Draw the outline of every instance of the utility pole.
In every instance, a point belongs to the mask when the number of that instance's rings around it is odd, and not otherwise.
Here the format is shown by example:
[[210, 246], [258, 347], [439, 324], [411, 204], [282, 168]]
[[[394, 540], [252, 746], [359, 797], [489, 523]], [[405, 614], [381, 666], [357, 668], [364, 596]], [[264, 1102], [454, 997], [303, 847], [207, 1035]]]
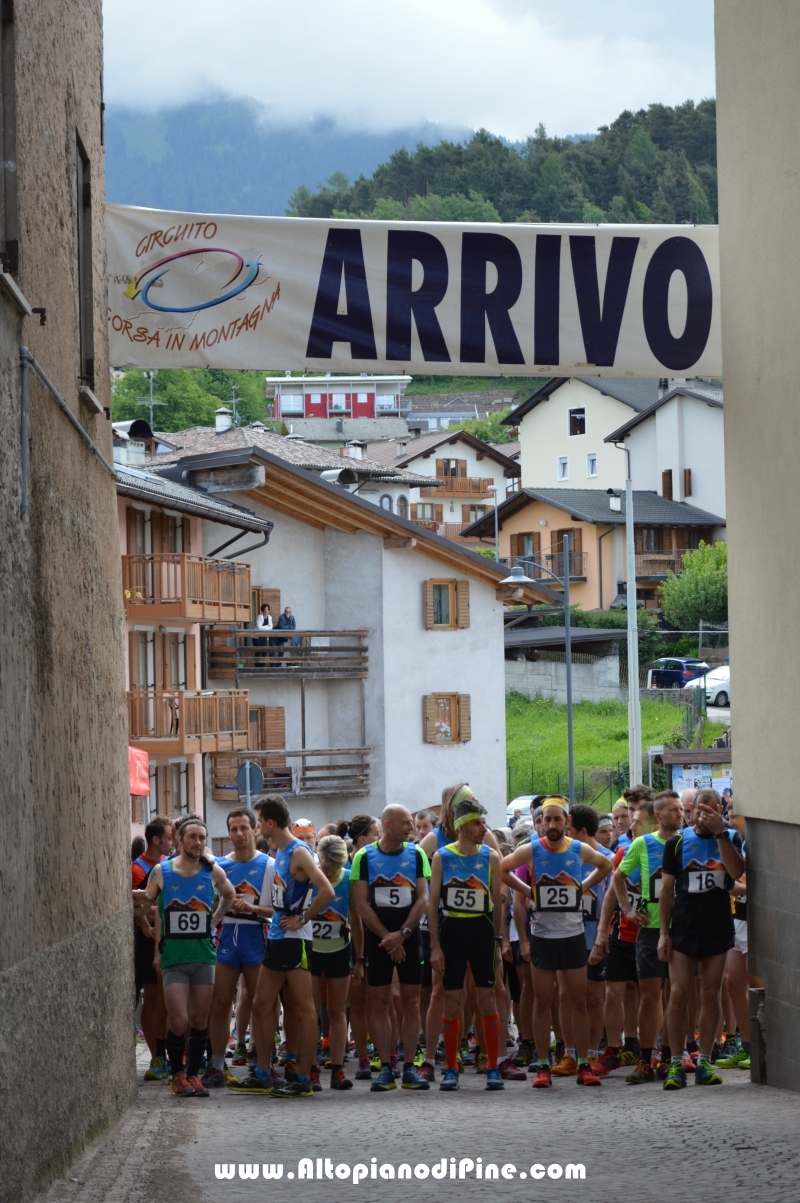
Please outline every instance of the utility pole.
[[642, 772], [641, 733], [641, 717], [639, 687], [638, 624], [637, 609], [634, 523], [630, 453], [628, 448], [623, 448], [626, 458], [626, 496], [625, 509], [627, 568], [627, 616], [628, 686], [629, 772], [631, 786], [641, 784]]
[[140, 406], [145, 406], [149, 408], [149, 418], [151, 430], [154, 428], [154, 407], [163, 407], [166, 403], [154, 400], [153, 393], [154, 371], [150, 370], [143, 373], [144, 377], [149, 380], [149, 397], [143, 398], [138, 398], [136, 403]]
[[237, 426], [242, 425], [237, 411], [237, 403], [238, 399], [237, 394], [239, 386], [231, 385], [232, 394], [231, 399], [231, 405], [233, 413], [233, 424]]

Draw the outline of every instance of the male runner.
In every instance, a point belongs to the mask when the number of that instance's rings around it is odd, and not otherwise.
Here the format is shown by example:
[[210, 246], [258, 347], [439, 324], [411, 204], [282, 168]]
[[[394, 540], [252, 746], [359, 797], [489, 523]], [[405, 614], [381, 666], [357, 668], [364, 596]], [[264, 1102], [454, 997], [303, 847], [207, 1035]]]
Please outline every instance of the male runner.
[[[226, 1082], [224, 1057], [230, 1032], [231, 1007], [240, 975], [244, 976], [249, 998], [254, 996], [265, 949], [262, 921], [271, 916], [272, 909], [259, 903], [264, 877], [271, 858], [256, 850], [256, 815], [244, 806], [230, 811], [227, 817], [228, 834], [233, 844], [233, 853], [216, 861], [236, 890], [231, 912], [223, 918], [217, 950], [217, 963], [209, 1022], [210, 1041], [212, 1053], [211, 1064], [201, 1079], [205, 1087], [223, 1087]], [[244, 1043], [244, 1033], [237, 1030], [237, 1036]]]
[[[166, 1042], [171, 1071], [171, 1089], [177, 1096], [207, 1096], [208, 1092], [198, 1077], [201, 1060], [205, 1054], [208, 1036], [207, 1021], [213, 988], [216, 954], [212, 940], [212, 929], [233, 902], [235, 891], [222, 869], [204, 856], [207, 833], [206, 824], [197, 815], [188, 815], [176, 827], [178, 854], [173, 860], [163, 860], [150, 871], [146, 888], [149, 899], [158, 901], [156, 966], [160, 963], [168, 1022]], [[188, 1059], [185, 1074], [183, 1068], [184, 1043], [188, 1045]], [[219, 899], [217, 910], [212, 915], [215, 892]]]
[[379, 1077], [370, 1085], [373, 1093], [396, 1089], [391, 1063], [391, 1025], [390, 1012], [393, 972], [397, 972], [403, 1014], [402, 1037], [405, 1056], [401, 1084], [402, 1089], [429, 1090], [429, 1082], [415, 1071], [413, 1059], [420, 1031], [420, 991], [422, 968], [419, 922], [428, 904], [429, 861], [421, 848], [409, 842], [414, 835], [414, 821], [409, 811], [401, 805], [389, 805], [381, 815], [382, 834], [379, 841], [361, 848], [354, 856], [350, 876], [350, 887], [355, 906], [363, 924], [367, 979], [370, 990], [370, 1019], [372, 1034], [381, 1062]]
[[[625, 1080], [629, 1085], [655, 1081], [656, 1073], [651, 1063], [661, 1013], [662, 984], [668, 977], [668, 965], [658, 957], [659, 929], [659, 900], [661, 891], [663, 854], [667, 840], [682, 827], [682, 815], [677, 792], [666, 791], [658, 795], [653, 803], [645, 799], [639, 802], [636, 813], [638, 835], [629, 846], [614, 878], [614, 885], [620, 907], [628, 920], [638, 926], [636, 941], [636, 964], [639, 987], [638, 1029], [641, 1052], [636, 1066]], [[628, 880], [635, 871], [641, 888], [639, 905], [631, 906], [628, 893]], [[657, 1076], [666, 1078], [671, 1057], [669, 1042], [666, 1037], [662, 1043], [661, 1063]]]
[[693, 823], [693, 808], [695, 796], [697, 792], [695, 789], [684, 789], [680, 795], [680, 803], [683, 815], [683, 827], [691, 827]]
[[[734, 909], [735, 944], [727, 956], [725, 976], [734, 1016], [727, 1018], [730, 1025], [734, 1019], [739, 1030], [740, 1045], [724, 1058], [716, 1061], [718, 1068], [750, 1069], [749, 1014], [749, 985], [758, 985], [760, 978], [750, 983], [747, 960], [748, 951], [746, 882], [744, 876], [733, 885], [732, 902]], [[745, 817], [737, 811], [732, 798], [728, 806], [728, 819], [731, 825], [742, 837], [742, 854], [746, 860]]]
[[153, 905], [144, 894], [152, 868], [172, 852], [172, 828], [168, 820], [157, 815], [145, 827], [146, 849], [131, 864], [131, 884], [136, 898], [144, 897], [144, 904], [134, 905], [134, 936], [135, 1001], [142, 990], [141, 1028], [151, 1054], [151, 1061], [143, 1080], [165, 1080], [170, 1076], [166, 1058], [166, 1011], [161, 980], [154, 966], [155, 940]]
[[460, 1044], [460, 1019], [464, 1004], [464, 988], [468, 964], [474, 980], [477, 1006], [482, 1018], [485, 1050], [488, 1058], [485, 1089], [495, 1091], [505, 1088], [498, 1067], [500, 1019], [495, 1000], [497, 945], [503, 943], [499, 854], [484, 843], [488, 828], [485, 821], [486, 809], [472, 796], [454, 806], [453, 821], [458, 838], [435, 852], [431, 867], [431, 883], [428, 910], [432, 967], [443, 975], [444, 1001], [443, 1025], [447, 1068], [439, 1089], [443, 1091], [459, 1090], [457, 1062]]
[[291, 829], [291, 835], [295, 838], [305, 842], [313, 853], [316, 846], [317, 837], [313, 823], [309, 819], [301, 818], [293, 822]]
[[[589, 1023], [588, 1054], [590, 1062], [597, 1059], [603, 1026], [605, 961], [595, 964], [587, 963], [587, 1012]], [[589, 805], [577, 804], [570, 808], [568, 831], [569, 836], [586, 844], [605, 855], [611, 862], [614, 854], [596, 839], [599, 821], [597, 811]], [[591, 890], [583, 895], [584, 933], [588, 952], [592, 951], [595, 943], [602, 906], [610, 880], [607, 876]], [[566, 1039], [568, 1028], [571, 1035], [571, 1014], [567, 997], [562, 991], [560, 1018]], [[577, 1070], [577, 1064], [573, 1061], [563, 1066], [561, 1076], [572, 1076]], [[593, 871], [589, 863], [583, 865], [584, 879]], [[553, 1066], [554, 1074], [558, 1066]], [[566, 1075], [563, 1069], [570, 1070]], [[566, 1052], [562, 1060], [566, 1061]]]
[[[572, 1007], [575, 1050], [570, 1049], [578, 1064], [577, 1083], [581, 1085], [601, 1085], [588, 1063], [588, 1020], [586, 1006], [587, 952], [583, 929], [582, 896], [610, 873], [612, 867], [605, 855], [586, 844], [566, 837], [569, 803], [563, 797], [551, 797], [544, 802], [542, 816], [543, 836], [521, 846], [501, 861], [502, 878], [505, 884], [533, 898], [535, 905], [530, 943], [534, 990], [533, 1030], [539, 1061], [533, 1087], [548, 1087], [552, 1084], [549, 1057], [551, 1009], [558, 970], [563, 972], [566, 992]], [[514, 869], [522, 865], [530, 866], [531, 886], [512, 876]], [[583, 880], [582, 865], [587, 862], [595, 867], [595, 871]]]
[[614, 852], [621, 846], [626, 847], [630, 842], [630, 828], [631, 814], [625, 797], [620, 797], [614, 804], [612, 810], [612, 822], [614, 833], [611, 847]]
[[701, 970], [700, 981], [701, 1005], [699, 1020], [700, 1053], [694, 1079], [697, 1085], [714, 1085], [723, 1082], [711, 1064], [710, 1058], [720, 1017], [720, 992], [728, 952], [734, 945], [734, 925], [729, 896], [734, 883], [745, 870], [741, 836], [725, 824], [719, 795], [713, 789], [698, 789], [693, 806], [693, 825], [672, 836], [665, 845], [662, 867], [662, 885], [659, 905], [660, 931], [658, 956], [669, 964], [670, 996], [666, 1024], [673, 1056], [663, 1089], [681, 1089], [687, 1084], [681, 1055], [687, 1035], [689, 994], [698, 964]]
[[[255, 805], [262, 836], [274, 843], [276, 851], [272, 873], [272, 915], [268, 932], [264, 957], [252, 999], [251, 1026], [255, 1035], [258, 1062], [245, 1080], [226, 1083], [229, 1089], [245, 1094], [269, 1094], [278, 1098], [313, 1097], [310, 1073], [316, 1052], [318, 1029], [309, 975], [309, 956], [313, 934], [312, 920], [332, 901], [335, 891], [315, 861], [307, 843], [291, 836], [289, 808], [281, 795], [267, 795]], [[297, 1061], [297, 1074], [276, 1085], [271, 1075], [271, 1056], [274, 1045], [274, 1009], [282, 989], [285, 1012], [290, 1012], [292, 1032], [297, 1032], [298, 1050], [287, 1051], [286, 1061]], [[310, 906], [304, 906], [312, 886], [318, 892]]]

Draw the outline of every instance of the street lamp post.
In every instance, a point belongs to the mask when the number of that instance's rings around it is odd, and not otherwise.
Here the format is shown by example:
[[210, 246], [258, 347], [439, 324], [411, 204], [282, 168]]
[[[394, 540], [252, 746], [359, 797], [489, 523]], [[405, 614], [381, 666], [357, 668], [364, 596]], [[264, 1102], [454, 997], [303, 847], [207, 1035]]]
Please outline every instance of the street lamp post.
[[496, 562], [499, 562], [499, 538], [498, 515], [498, 486], [492, 485], [487, 487], [487, 490], [493, 494], [494, 504], [494, 522], [495, 544], [495, 556]]
[[[570, 552], [571, 538], [568, 533], [563, 539], [563, 555], [564, 565], [563, 578], [544, 566], [537, 564], [537, 570], [545, 573], [564, 588], [565, 626], [566, 693], [567, 701], [568, 782], [568, 793], [570, 805], [574, 804], [574, 743], [572, 703], [571, 619], [570, 612]], [[509, 586], [513, 588], [535, 583], [531, 578], [527, 577], [521, 567], [515, 566], [510, 569], [509, 576], [500, 582], [500, 586]]]
[[631, 787], [642, 783], [641, 721], [639, 686], [639, 666], [634, 523], [630, 453], [628, 448], [624, 448], [626, 456], [626, 482], [625, 505], [627, 576], [627, 598], [628, 681], [629, 755], [629, 775]]

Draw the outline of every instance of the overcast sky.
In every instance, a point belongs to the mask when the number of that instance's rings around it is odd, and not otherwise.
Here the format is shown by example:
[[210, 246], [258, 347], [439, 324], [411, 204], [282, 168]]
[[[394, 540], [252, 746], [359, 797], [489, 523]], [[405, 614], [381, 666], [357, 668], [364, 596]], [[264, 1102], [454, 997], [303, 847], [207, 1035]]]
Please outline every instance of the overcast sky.
[[104, 0], [106, 98], [110, 103], [147, 110], [222, 93], [251, 96], [267, 105], [274, 120], [291, 123], [325, 115], [357, 128], [390, 129], [426, 120], [489, 130], [515, 139], [529, 134], [541, 120], [552, 134], [591, 132], [623, 111], [657, 101], [670, 104], [714, 95], [713, 0], [469, 0], [282, 0], [108, 0]]

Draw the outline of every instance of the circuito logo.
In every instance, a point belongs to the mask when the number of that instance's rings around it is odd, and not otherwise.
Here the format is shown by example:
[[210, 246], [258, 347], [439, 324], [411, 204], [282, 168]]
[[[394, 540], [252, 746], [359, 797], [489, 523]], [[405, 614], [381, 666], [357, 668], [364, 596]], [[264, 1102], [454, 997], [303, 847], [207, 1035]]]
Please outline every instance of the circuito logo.
[[[133, 300], [140, 296], [143, 303], [156, 312], [167, 313], [190, 313], [214, 307], [239, 295], [252, 285], [259, 275], [260, 262], [253, 258], [246, 259], [235, 251], [217, 247], [204, 247], [179, 252], [161, 259], [144, 269], [131, 279], [123, 295]], [[169, 273], [174, 271], [179, 262], [188, 260], [196, 256], [203, 256], [202, 264], [192, 265], [192, 272], [177, 271], [175, 280], [169, 280], [170, 285], [174, 283], [178, 294], [190, 291], [195, 297], [199, 291], [206, 294], [206, 299], [171, 304], [157, 303], [149, 294], [154, 287], [164, 288]], [[190, 297], [177, 295], [175, 302], [188, 301]], [[234, 267], [233, 274], [228, 276], [228, 269]]]

